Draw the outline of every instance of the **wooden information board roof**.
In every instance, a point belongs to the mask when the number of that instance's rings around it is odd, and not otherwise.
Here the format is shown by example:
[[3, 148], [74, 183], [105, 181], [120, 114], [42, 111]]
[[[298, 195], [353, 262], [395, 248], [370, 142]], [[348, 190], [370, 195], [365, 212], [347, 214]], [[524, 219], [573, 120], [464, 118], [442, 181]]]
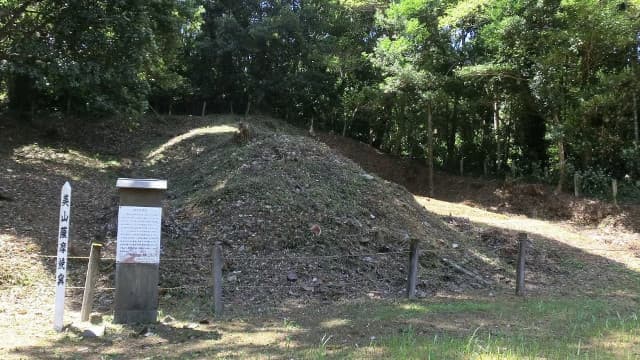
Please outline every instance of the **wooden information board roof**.
[[116, 188], [133, 188], [140, 189], [163, 190], [167, 190], [167, 180], [151, 179], [139, 179], [121, 178], [117, 178]]

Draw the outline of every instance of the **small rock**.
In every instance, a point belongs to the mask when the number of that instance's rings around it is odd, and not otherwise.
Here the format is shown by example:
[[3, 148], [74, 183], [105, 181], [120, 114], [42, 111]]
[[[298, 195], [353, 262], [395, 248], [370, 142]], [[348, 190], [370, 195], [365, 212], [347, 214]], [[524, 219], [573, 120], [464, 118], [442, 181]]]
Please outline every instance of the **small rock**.
[[453, 243], [452, 245], [452, 249], [453, 248], [455, 249], [459, 247], [459, 244], [455, 243]]
[[170, 323], [176, 320], [172, 317], [173, 316], [168, 315], [166, 316], [162, 319], [163, 324], [164, 323]]
[[318, 236], [322, 233], [321, 228], [319, 224], [314, 224], [310, 227], [310, 231], [316, 236]]
[[303, 285], [302, 288], [304, 290], [309, 292], [313, 292], [314, 291], [314, 287], [310, 286]]
[[362, 244], [366, 244], [370, 242], [370, 239], [365, 237], [361, 238], [360, 238], [359, 242]]
[[361, 176], [367, 180], [372, 180], [375, 178], [372, 175], [368, 174], [364, 173], [366, 174], [361, 174]]
[[228, 277], [227, 275], [227, 281], [229, 282], [233, 282], [237, 281], [237, 276], [233, 275], [229, 275]]
[[294, 272], [289, 272], [287, 275], [287, 280], [291, 282], [294, 282], [298, 280], [297, 274]]
[[82, 332], [82, 336], [86, 338], [90, 338], [103, 337], [105, 333], [106, 327], [105, 325], [91, 325]]

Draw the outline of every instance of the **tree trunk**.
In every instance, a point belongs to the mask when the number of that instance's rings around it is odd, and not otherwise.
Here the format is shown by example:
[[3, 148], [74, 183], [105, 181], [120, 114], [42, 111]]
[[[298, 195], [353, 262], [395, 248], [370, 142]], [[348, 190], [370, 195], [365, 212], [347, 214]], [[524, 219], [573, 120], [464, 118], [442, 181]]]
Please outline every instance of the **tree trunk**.
[[71, 95], [69, 94], [67, 94], [66, 101], [66, 115], [69, 116], [71, 112]]
[[[347, 118], [346, 116], [343, 125], [342, 136], [345, 137], [350, 123]], [[351, 116], [351, 124], [355, 119], [356, 115], [359, 109], [359, 107], [356, 107], [353, 112]]]
[[453, 108], [449, 123], [451, 124], [447, 138], [447, 159], [448, 167], [452, 167], [455, 159], [455, 142], [457, 130], [457, 102], [458, 101], [454, 100]]
[[433, 135], [432, 112], [432, 108], [431, 103], [428, 103], [427, 108], [427, 157], [428, 179], [428, 186], [429, 196], [433, 198], [434, 192], [434, 175], [433, 152]]
[[314, 136], [315, 136], [314, 127], [314, 117], [312, 116], [311, 118], [309, 130], [309, 135]]
[[[561, 134], [557, 141], [558, 150], [559, 166], [559, 178], [557, 186], [555, 192], [558, 194], [562, 192], [563, 187], [566, 177], [566, 163], [564, 143], [564, 136]], [[559, 119], [557, 114], [554, 114], [554, 120], [556, 124], [559, 124]]]
[[501, 144], [499, 132], [500, 130], [500, 119], [499, 114], [500, 106], [498, 100], [495, 100], [493, 106], [493, 112], [494, 134], [496, 146], [496, 166], [498, 174], [501, 170]]
[[633, 108], [634, 130], [634, 142], [635, 148], [637, 151], [640, 145], [640, 134], [638, 118], [637, 97], [637, 95], [634, 91], [633, 96]]
[[511, 123], [509, 117], [505, 117], [502, 121], [502, 126], [504, 135], [503, 144], [503, 149], [501, 153], [501, 164], [508, 164], [509, 156], [510, 149], [512, 124]]
[[32, 98], [30, 105], [30, 120], [33, 124], [34, 119], [35, 121], [35, 117], [36, 107], [35, 100]]
[[248, 116], [250, 112], [251, 106], [251, 97], [249, 94], [247, 97], [247, 104], [245, 113], [245, 117], [249, 117]]
[[205, 101], [203, 101], [203, 103], [201, 111], [201, 117], [205, 117], [206, 113], [207, 102]]

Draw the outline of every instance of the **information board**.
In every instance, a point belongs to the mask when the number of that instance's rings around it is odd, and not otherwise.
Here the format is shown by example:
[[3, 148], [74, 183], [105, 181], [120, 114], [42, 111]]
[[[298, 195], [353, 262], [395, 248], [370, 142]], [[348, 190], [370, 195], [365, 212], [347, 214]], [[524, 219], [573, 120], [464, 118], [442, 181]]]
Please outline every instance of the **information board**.
[[161, 224], [162, 208], [158, 207], [150, 207], [120, 206], [118, 217], [117, 248], [116, 261], [120, 263], [147, 263], [158, 264], [160, 255]]

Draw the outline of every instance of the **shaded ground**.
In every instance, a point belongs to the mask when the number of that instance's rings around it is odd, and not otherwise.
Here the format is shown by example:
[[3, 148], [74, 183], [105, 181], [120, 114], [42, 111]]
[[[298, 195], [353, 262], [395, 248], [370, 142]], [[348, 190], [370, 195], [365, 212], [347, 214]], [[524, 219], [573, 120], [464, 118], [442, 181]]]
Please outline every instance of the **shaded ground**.
[[[569, 221], [579, 225], [608, 227], [613, 231], [640, 233], [640, 205], [626, 205], [617, 207], [610, 203], [586, 198], [576, 198], [569, 194], [555, 194], [552, 187], [541, 184], [526, 184], [474, 177], [461, 177], [439, 171], [435, 177], [435, 199], [451, 202], [463, 202], [464, 204], [498, 213], [520, 215], [552, 221]], [[334, 134], [320, 133], [319, 138], [330, 146], [357, 163], [367, 171], [377, 174], [383, 178], [405, 186], [411, 193], [424, 196], [428, 195], [427, 186], [426, 168], [422, 162], [400, 158], [384, 154], [364, 143]]]
[[[624, 320], [633, 315], [640, 289], [637, 252], [640, 248], [639, 235], [616, 223], [600, 227], [583, 227], [576, 221], [547, 221], [516, 214], [554, 207], [557, 201], [540, 194], [536, 186], [530, 191], [502, 186], [498, 196], [495, 182], [439, 175], [438, 200], [411, 195], [402, 187], [371, 174], [374, 170], [420, 194], [420, 174], [402, 176], [410, 167], [347, 139], [330, 144], [341, 148], [353, 146], [352, 155], [367, 171], [295, 129], [270, 118], [250, 118], [251, 138], [248, 142], [235, 136], [238, 118], [214, 117], [207, 119], [177, 118], [162, 124], [99, 123], [90, 134], [72, 124], [53, 134], [3, 125], [9, 140], [0, 144], [0, 188], [12, 201], [0, 200], [0, 250], [5, 254], [0, 270], [0, 331], [2, 356], [50, 358], [53, 345], [57, 356], [130, 358], [141, 348], [151, 357], [326, 357], [388, 357], [409, 343], [448, 335], [453, 344], [483, 326], [482, 336], [497, 331], [516, 338], [522, 332], [508, 329], [542, 316], [533, 333], [534, 340], [547, 339], [549, 333], [564, 334], [568, 329], [551, 318], [564, 306], [559, 296], [594, 307], [594, 311], [569, 313], [578, 320], [593, 314], [595, 329], [619, 312]], [[57, 201], [61, 184], [70, 178], [74, 187], [72, 229], [73, 255], [87, 255], [89, 242], [96, 240], [106, 243], [105, 256], [114, 256], [117, 202], [114, 184], [117, 176], [168, 177], [170, 189], [165, 209], [161, 282], [161, 309], [176, 320], [145, 328], [110, 326], [105, 339], [89, 340], [72, 333], [56, 334], [50, 331], [53, 261], [40, 256], [54, 253]], [[531, 296], [553, 307], [537, 311], [524, 303], [526, 316], [515, 315], [520, 301], [513, 298], [517, 232], [526, 232], [533, 241], [527, 274]], [[210, 266], [208, 254], [213, 241], [222, 241], [227, 262], [224, 267], [226, 314], [222, 321], [214, 319], [205, 293]], [[418, 294], [428, 299], [416, 304], [403, 302], [408, 256], [405, 252], [410, 237], [423, 240]], [[82, 285], [85, 261], [78, 259], [71, 264], [70, 285]], [[112, 309], [111, 291], [102, 289], [97, 295], [97, 309], [108, 315]], [[113, 262], [105, 261], [101, 267], [100, 287], [113, 287]], [[78, 314], [81, 291], [68, 291], [70, 319]], [[573, 346], [598, 336], [584, 331], [565, 341]], [[637, 342], [625, 338], [626, 354], [637, 354]], [[523, 194], [530, 197], [495, 209], [492, 201], [514, 201]], [[457, 272], [441, 259], [446, 258], [475, 275]], [[624, 334], [638, 334], [624, 327], [638, 325], [629, 320], [619, 327]], [[444, 305], [452, 302], [461, 315], [455, 315]], [[461, 354], [444, 347], [439, 354]]]

